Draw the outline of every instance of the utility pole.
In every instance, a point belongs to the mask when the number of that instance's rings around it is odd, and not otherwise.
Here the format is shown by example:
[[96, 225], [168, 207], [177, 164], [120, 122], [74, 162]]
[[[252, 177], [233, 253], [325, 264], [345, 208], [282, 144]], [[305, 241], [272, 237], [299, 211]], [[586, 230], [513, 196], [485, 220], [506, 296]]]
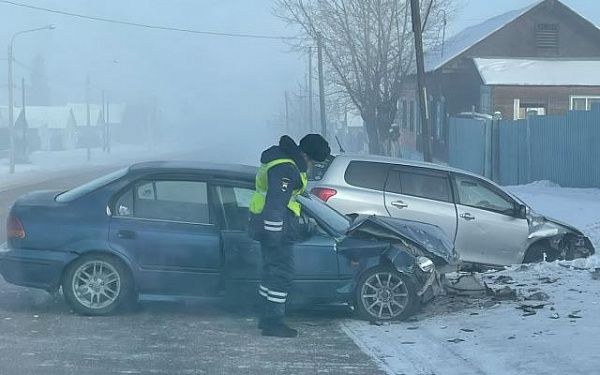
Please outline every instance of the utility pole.
[[309, 47], [308, 64], [308, 104], [309, 110], [308, 108], [309, 126], [310, 132], [312, 133], [314, 132], [313, 111], [313, 74], [312, 59], [313, 61], [312, 52], [312, 47]]
[[431, 134], [429, 124], [429, 115], [427, 97], [427, 93], [425, 85], [425, 75], [424, 62], [421, 19], [419, 1], [420, 0], [410, 0], [411, 6], [411, 14], [413, 33], [414, 33], [416, 57], [417, 73], [417, 86], [419, 101], [421, 126], [422, 130], [423, 148], [424, 161], [428, 162], [432, 162], [432, 157]]
[[12, 35], [8, 48], [7, 58], [8, 72], [8, 102], [9, 122], [8, 126], [10, 147], [9, 154], [9, 173], [15, 173], [15, 150], [14, 127], [14, 117], [13, 108], [14, 104], [13, 68], [13, 45], [16, 37], [28, 33], [44, 30], [52, 30], [56, 27], [53, 25], [48, 25], [48, 26], [32, 29], [20, 31]]
[[90, 162], [91, 160], [91, 124], [90, 101], [90, 78], [88, 74], [86, 77], [86, 89], [85, 93], [86, 103], [86, 125], [87, 127], [84, 139], [86, 143], [87, 149], [87, 161]]
[[13, 67], [12, 65], [13, 61], [13, 57], [12, 42], [8, 47], [7, 61], [8, 63], [8, 103], [9, 125], [8, 123], [9, 143], [10, 147], [9, 154], [9, 173], [15, 173], [15, 150], [14, 127], [14, 118], [13, 107], [14, 103], [13, 96]]
[[25, 80], [22, 76], [21, 85], [22, 83], [22, 110], [21, 114], [23, 122], [22, 124], [23, 128], [22, 149], [22, 157], [24, 162], [28, 162], [29, 158], [28, 148], [28, 124], [26, 118], [26, 97]]
[[323, 65], [323, 60], [322, 51], [323, 47], [322, 42], [322, 34], [319, 32], [317, 35], [318, 62], [319, 88], [320, 109], [321, 131], [321, 135], [325, 138], [327, 138], [327, 132], [325, 100], [324, 86]]
[[106, 152], [109, 153], [111, 152], [110, 131], [110, 101], [108, 95], [106, 98]]
[[289, 134], [290, 127], [289, 126], [289, 108], [288, 93], [286, 89], [285, 94], [285, 133], [288, 134]]
[[105, 152], [106, 150], [106, 125], [107, 121], [106, 117], [107, 117], [105, 102], [105, 92], [106, 91], [102, 90], [102, 109], [103, 115], [102, 142], [102, 151]]

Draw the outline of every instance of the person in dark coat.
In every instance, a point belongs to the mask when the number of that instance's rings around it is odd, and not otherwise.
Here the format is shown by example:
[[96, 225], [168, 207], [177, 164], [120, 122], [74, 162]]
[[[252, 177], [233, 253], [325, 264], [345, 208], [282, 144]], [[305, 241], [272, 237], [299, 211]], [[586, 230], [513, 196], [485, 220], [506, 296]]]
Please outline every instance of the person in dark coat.
[[261, 164], [256, 177], [256, 188], [250, 205], [251, 219], [250, 229], [252, 237], [260, 241], [263, 263], [263, 273], [258, 292], [262, 300], [259, 318], [259, 326], [264, 336], [289, 337], [297, 337], [297, 331], [284, 324], [285, 307], [294, 274], [293, 253], [292, 245], [299, 239], [299, 219], [302, 208], [295, 198], [305, 191], [307, 183], [307, 171], [313, 162], [320, 162], [325, 160], [331, 152], [328, 142], [319, 134], [308, 134], [297, 144], [287, 135], [282, 136], [278, 144], [267, 149], [261, 154]]

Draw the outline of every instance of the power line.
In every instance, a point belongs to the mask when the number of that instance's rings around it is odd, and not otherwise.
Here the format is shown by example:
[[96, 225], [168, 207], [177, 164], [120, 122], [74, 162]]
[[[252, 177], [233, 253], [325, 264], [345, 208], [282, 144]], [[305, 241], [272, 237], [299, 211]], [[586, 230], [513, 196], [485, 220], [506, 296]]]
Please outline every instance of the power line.
[[226, 37], [257, 39], [282, 40], [290, 40], [297, 39], [296, 37], [253, 34], [239, 33], [233, 33], [206, 31], [183, 28], [146, 24], [121, 20], [92, 16], [37, 6], [6, 0], [0, 0], [0, 3], [40, 11], [89, 20], [122, 25], [151, 29], [166, 31], [171, 31], [204, 35]]

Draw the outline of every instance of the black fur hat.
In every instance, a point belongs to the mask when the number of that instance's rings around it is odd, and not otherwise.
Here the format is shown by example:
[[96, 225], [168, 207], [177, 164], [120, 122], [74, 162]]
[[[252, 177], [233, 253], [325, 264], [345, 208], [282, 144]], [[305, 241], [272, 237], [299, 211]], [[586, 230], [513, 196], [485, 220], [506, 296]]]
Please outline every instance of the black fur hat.
[[302, 151], [310, 158], [315, 161], [320, 162], [324, 161], [330, 154], [331, 150], [329, 145], [327, 141], [319, 134], [308, 134], [300, 140], [299, 146]]

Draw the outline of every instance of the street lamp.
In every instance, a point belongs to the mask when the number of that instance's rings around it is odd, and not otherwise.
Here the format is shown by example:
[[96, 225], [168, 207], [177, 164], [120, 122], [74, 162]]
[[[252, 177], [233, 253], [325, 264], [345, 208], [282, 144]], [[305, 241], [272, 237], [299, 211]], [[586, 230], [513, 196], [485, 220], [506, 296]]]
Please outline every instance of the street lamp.
[[52, 30], [56, 28], [55, 25], [48, 25], [43, 27], [21, 31], [14, 34], [13, 35], [8, 46], [8, 102], [9, 122], [8, 126], [10, 146], [9, 155], [9, 172], [12, 174], [15, 170], [15, 144], [14, 133], [13, 92], [13, 73], [12, 69], [13, 57], [13, 47], [15, 38], [20, 35], [43, 30]]

